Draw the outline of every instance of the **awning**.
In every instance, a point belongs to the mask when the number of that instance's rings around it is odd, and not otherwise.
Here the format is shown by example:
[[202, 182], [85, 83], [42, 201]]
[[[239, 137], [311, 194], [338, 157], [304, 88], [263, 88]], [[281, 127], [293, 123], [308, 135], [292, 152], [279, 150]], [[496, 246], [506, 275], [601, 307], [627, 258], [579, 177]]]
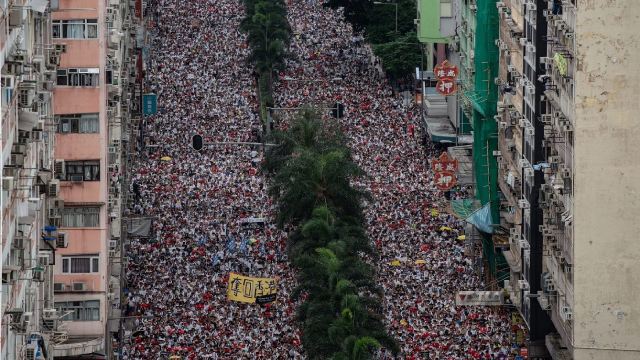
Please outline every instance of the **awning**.
[[521, 273], [521, 268], [515, 258], [511, 251], [503, 251], [503, 255], [510, 268], [512, 273]]
[[46, 10], [47, 6], [49, 2], [48, 0], [30, 0], [27, 2], [27, 6], [30, 6], [32, 10], [37, 12], [44, 13]]
[[39, 113], [35, 112], [27, 111], [21, 111], [19, 117], [19, 121], [18, 126], [19, 130], [26, 131], [31, 131], [35, 126], [39, 118]]
[[425, 116], [424, 118], [425, 126], [429, 135], [434, 142], [451, 143], [456, 143], [457, 134], [455, 129], [447, 116], [434, 116], [436, 117]]
[[71, 338], [60, 344], [54, 345], [54, 349], [53, 352], [54, 358], [59, 357], [67, 357], [87, 355], [101, 352], [104, 348], [104, 337], [90, 338]]

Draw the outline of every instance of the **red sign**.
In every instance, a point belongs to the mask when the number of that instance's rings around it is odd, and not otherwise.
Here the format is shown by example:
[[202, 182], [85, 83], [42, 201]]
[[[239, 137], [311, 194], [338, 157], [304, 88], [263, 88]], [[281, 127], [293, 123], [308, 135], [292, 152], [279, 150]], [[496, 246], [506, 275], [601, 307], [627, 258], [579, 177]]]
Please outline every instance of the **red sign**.
[[453, 174], [457, 171], [458, 163], [457, 159], [452, 159], [447, 152], [443, 152], [439, 158], [440, 159], [433, 158], [431, 162], [431, 166], [432, 170], [436, 173], [448, 173]]
[[447, 79], [443, 80], [439, 80], [436, 86], [439, 93], [446, 96], [451, 94], [455, 92], [456, 88], [455, 82], [451, 80], [445, 80]]
[[459, 74], [459, 70], [456, 64], [453, 68], [448, 60], [445, 60], [441, 65], [437, 65], [434, 69], [434, 73], [435, 77], [439, 80], [455, 80]]
[[455, 173], [456, 173], [458, 165], [457, 159], [452, 159], [447, 152], [443, 152], [438, 159], [433, 158], [431, 162], [431, 169], [435, 172], [434, 181], [435, 185], [438, 189], [443, 190], [449, 190], [455, 185], [456, 181]]
[[459, 70], [457, 65], [451, 67], [451, 63], [446, 59], [441, 65], [437, 65], [434, 69], [434, 74], [438, 81], [436, 88], [439, 93], [446, 96], [451, 94], [455, 92], [456, 88], [455, 80], [459, 74]]
[[454, 174], [446, 173], [436, 173], [434, 179], [434, 183], [437, 188], [441, 190], [449, 190], [455, 185], [456, 181]]

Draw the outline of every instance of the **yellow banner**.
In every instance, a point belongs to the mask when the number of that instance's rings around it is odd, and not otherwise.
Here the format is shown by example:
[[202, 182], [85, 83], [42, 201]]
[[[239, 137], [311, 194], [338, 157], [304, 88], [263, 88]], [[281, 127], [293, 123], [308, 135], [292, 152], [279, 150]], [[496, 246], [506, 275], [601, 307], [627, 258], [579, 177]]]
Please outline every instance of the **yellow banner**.
[[268, 303], [276, 300], [277, 290], [277, 281], [273, 278], [258, 278], [246, 277], [238, 274], [230, 273], [228, 281], [228, 300], [252, 303]]

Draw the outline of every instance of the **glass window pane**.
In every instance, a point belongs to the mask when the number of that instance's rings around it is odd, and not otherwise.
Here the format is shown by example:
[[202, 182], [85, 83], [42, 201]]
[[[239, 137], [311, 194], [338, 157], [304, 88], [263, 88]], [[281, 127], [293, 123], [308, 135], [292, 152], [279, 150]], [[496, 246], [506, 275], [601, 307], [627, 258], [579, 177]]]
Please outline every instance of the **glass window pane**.
[[69, 271], [69, 259], [63, 259], [62, 263], [63, 267], [62, 272], [64, 273], [68, 273]]
[[95, 39], [98, 37], [97, 34], [97, 25], [87, 25], [87, 38], [91, 39]]
[[88, 258], [71, 258], [71, 272], [74, 273], [90, 273], [90, 259]]
[[61, 128], [60, 132], [63, 133], [69, 133], [70, 131], [70, 123], [69, 119], [64, 119], [64, 118], [60, 120]]
[[441, 2], [440, 5], [440, 17], [451, 17], [453, 16], [452, 11], [452, 3], [450, 2]]
[[84, 169], [84, 179], [85, 181], [89, 181], [92, 180], [91, 167], [89, 166], [85, 166]]
[[94, 258], [92, 259], [93, 265], [92, 272], [96, 273], [99, 272], [99, 258]]

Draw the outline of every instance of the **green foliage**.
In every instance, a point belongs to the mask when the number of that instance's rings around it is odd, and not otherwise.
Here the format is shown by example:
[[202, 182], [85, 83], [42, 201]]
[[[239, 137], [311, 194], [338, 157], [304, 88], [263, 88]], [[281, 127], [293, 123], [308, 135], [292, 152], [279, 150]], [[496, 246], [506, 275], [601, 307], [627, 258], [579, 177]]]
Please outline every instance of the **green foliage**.
[[[380, 58], [383, 64], [385, 69], [395, 77], [402, 77], [414, 71], [415, 67], [421, 66], [421, 54], [420, 45], [416, 44], [398, 44], [394, 42], [375, 45], [372, 46], [373, 53]], [[408, 34], [401, 38], [400, 38], [398, 42], [416, 42], [414, 34]]]
[[314, 110], [305, 107], [285, 130], [275, 130], [269, 141], [281, 144], [269, 152], [261, 167], [271, 176], [269, 192], [277, 207], [276, 219], [279, 225], [292, 224], [295, 228], [288, 238], [287, 249], [292, 265], [297, 268], [297, 284], [290, 297], [295, 300], [305, 299], [297, 309], [296, 318], [303, 332], [302, 340], [308, 359], [369, 359], [373, 350], [383, 345], [396, 354], [400, 352], [397, 342], [386, 330], [382, 315], [382, 305], [380, 301], [381, 290], [375, 283], [376, 268], [364, 260], [365, 253], [368, 259], [376, 259], [377, 255], [367, 236], [361, 202], [370, 196], [352, 185], [352, 180], [365, 175], [353, 160], [340, 124], [333, 120], [320, 120]]
[[329, 0], [324, 3], [324, 6], [335, 9], [340, 8], [344, 8], [344, 15], [346, 20], [352, 25], [355, 32], [359, 32], [365, 29], [369, 23], [370, 19], [368, 15], [369, 10], [374, 6], [372, 0]]
[[[395, 77], [404, 77], [409, 73], [413, 73], [415, 68], [421, 65], [421, 49], [418, 43], [416, 28], [413, 21], [416, 16], [416, 5], [414, 0], [399, 0], [391, 1], [379, 0], [389, 4], [373, 4], [374, 0], [330, 0], [324, 4], [332, 8], [344, 7], [345, 18], [353, 27], [356, 32], [362, 32], [367, 40], [372, 46], [375, 55], [381, 58], [384, 69], [391, 75]], [[397, 2], [397, 34], [396, 31], [396, 6]], [[402, 43], [415, 43], [416, 45], [397, 44]]]
[[367, 15], [369, 19], [368, 24], [364, 30], [365, 37], [370, 44], [382, 44], [396, 41], [397, 38], [403, 37], [408, 34], [413, 34], [413, 38], [410, 42], [417, 42], [416, 29], [413, 21], [416, 16], [416, 6], [414, 0], [397, 0], [398, 12], [397, 17], [398, 35], [395, 34], [396, 20], [396, 9], [395, 5], [375, 5], [371, 7]]

